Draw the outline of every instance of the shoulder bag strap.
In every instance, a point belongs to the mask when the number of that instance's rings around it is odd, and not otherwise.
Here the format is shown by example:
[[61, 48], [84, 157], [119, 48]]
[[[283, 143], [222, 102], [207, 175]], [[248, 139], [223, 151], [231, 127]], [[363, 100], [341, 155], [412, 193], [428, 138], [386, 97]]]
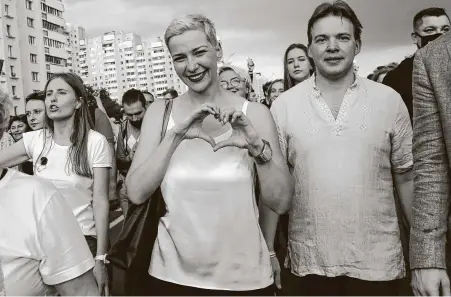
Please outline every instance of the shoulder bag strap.
[[162, 126], [161, 137], [161, 141], [164, 139], [166, 132], [168, 124], [168, 123], [172, 109], [173, 104], [173, 100], [171, 99], [165, 101], [165, 108], [163, 120]]

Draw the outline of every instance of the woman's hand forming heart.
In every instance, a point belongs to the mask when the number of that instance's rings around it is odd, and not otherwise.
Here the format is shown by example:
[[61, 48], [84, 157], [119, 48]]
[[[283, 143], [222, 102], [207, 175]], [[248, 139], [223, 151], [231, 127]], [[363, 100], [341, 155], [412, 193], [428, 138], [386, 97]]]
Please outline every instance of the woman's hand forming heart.
[[173, 128], [173, 132], [177, 135], [179, 135], [184, 139], [193, 139], [197, 138], [202, 139], [209, 143], [213, 148], [215, 145], [214, 139], [205, 132], [202, 127], [202, 123], [208, 115], [212, 115], [216, 117], [219, 113], [219, 108], [211, 104], [207, 103], [199, 108], [190, 116], [182, 122]]
[[218, 119], [222, 124], [230, 123], [232, 127], [233, 132], [230, 138], [226, 140], [220, 142], [216, 144], [213, 148], [214, 152], [225, 147], [231, 146], [249, 150], [250, 153], [255, 156], [259, 154], [263, 148], [263, 143], [257, 132], [252, 125], [249, 119], [245, 116], [243, 112], [236, 110], [232, 108], [220, 112]]

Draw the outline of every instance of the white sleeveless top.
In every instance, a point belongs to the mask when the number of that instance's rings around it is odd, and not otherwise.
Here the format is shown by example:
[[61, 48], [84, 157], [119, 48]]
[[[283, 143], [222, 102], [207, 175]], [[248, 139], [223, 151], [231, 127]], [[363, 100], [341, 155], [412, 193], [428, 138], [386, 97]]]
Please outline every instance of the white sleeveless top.
[[[183, 140], [172, 156], [166, 173], [161, 185], [161, 189], [167, 208], [167, 213], [160, 221], [149, 270], [149, 274], [158, 279], [182, 285], [206, 289], [240, 291], [261, 289], [270, 286], [273, 282], [269, 252], [258, 222], [258, 208], [256, 204], [253, 181], [254, 175], [254, 165], [246, 150], [228, 146], [214, 153], [211, 145], [201, 139]], [[229, 138], [232, 133], [231, 129], [222, 135], [213, 139], [218, 142]], [[175, 126], [171, 114], [168, 125], [168, 130]], [[243, 113], [246, 114], [248, 102], [243, 104]]]

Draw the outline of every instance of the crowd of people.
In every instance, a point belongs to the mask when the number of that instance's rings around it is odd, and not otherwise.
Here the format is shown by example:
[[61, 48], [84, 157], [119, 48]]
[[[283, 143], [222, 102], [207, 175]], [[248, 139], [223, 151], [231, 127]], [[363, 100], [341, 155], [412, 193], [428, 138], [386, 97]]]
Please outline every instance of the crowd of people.
[[30, 94], [26, 99], [25, 115], [10, 115], [11, 105], [8, 94], [0, 93], [0, 295], [111, 295], [111, 272], [108, 254], [111, 244], [108, 231], [110, 204], [117, 199], [126, 218], [132, 205], [145, 204], [156, 191], [161, 191], [167, 212], [159, 219], [157, 235], [145, 271], [126, 270], [125, 293], [129, 295], [236, 296], [311, 295], [419, 295], [451, 295], [448, 268], [450, 257], [447, 240], [450, 198], [451, 94], [451, 48], [450, 19], [443, 8], [428, 8], [414, 16], [412, 38], [419, 50], [402, 62], [380, 66], [366, 78], [358, 76], [353, 61], [361, 50], [363, 25], [347, 2], [339, 0], [317, 6], [308, 22], [308, 44], [292, 43], [283, 54], [284, 76], [263, 85], [264, 98], [257, 98], [253, 85], [253, 60], [248, 60], [248, 70], [232, 65], [217, 66], [223, 55], [213, 22], [200, 14], [173, 19], [166, 30], [165, 42], [172, 56], [175, 71], [189, 89], [184, 95], [168, 89], [160, 100], [148, 92], [130, 89], [122, 97], [123, 119], [117, 123], [109, 119], [99, 98], [90, 98], [81, 78], [73, 73], [57, 73], [48, 80], [43, 91]]

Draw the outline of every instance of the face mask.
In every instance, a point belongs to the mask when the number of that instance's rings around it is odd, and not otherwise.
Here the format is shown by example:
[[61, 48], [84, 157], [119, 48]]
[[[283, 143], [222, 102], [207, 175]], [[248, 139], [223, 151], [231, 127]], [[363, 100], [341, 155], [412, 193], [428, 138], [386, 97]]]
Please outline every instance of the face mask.
[[443, 35], [442, 33], [436, 33], [438, 34], [428, 35], [424, 36], [418, 35], [420, 37], [421, 43], [421, 48], [425, 47], [428, 43], [433, 41]]
[[141, 129], [142, 124], [143, 120], [141, 119], [142, 120], [133, 121], [129, 121], [130, 124], [134, 127], [138, 129]]

